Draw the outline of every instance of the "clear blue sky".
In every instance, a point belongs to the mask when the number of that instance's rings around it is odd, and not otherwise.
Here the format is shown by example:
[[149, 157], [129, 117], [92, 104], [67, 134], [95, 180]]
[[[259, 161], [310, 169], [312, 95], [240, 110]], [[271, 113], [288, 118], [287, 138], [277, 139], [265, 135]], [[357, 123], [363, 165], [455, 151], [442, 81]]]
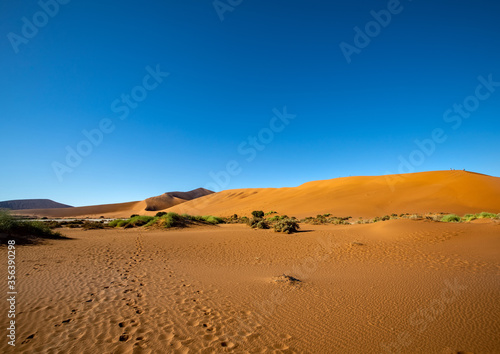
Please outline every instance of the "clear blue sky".
[[[3, 152], [0, 173], [0, 199], [48, 198], [75, 206], [138, 200], [169, 191], [206, 187], [234, 188], [295, 186], [308, 181], [346, 176], [451, 169], [464, 169], [499, 176], [500, 84], [500, 2], [488, 0], [462, 1], [354, 1], [236, 0], [206, 1], [52, 1], [43, 6], [34, 1], [3, 1], [0, 5], [0, 147]], [[93, 136], [95, 145], [81, 132], [96, 129], [107, 131]], [[282, 124], [273, 111], [283, 115], [283, 106], [293, 118]], [[87, 154], [66, 162], [68, 149]], [[433, 138], [438, 142], [419, 147], [415, 142]], [[228, 166], [232, 176], [225, 182]], [[162, 74], [148, 74], [158, 69]]]

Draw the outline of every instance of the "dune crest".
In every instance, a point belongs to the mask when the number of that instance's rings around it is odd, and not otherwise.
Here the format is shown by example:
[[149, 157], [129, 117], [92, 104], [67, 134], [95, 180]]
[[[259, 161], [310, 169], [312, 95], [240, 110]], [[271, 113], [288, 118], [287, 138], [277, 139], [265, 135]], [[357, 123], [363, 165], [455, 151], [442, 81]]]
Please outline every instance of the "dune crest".
[[347, 177], [309, 182], [296, 187], [286, 188], [262, 188], [226, 190], [169, 208], [168, 210], [181, 213], [227, 216], [234, 214], [249, 215], [252, 210], [261, 209], [267, 211], [275, 210], [280, 213], [301, 217], [329, 213], [337, 216], [368, 217], [382, 216], [387, 214], [440, 212], [464, 214], [485, 211], [500, 212], [500, 178], [470, 172], [454, 171], [436, 171], [395, 175]]

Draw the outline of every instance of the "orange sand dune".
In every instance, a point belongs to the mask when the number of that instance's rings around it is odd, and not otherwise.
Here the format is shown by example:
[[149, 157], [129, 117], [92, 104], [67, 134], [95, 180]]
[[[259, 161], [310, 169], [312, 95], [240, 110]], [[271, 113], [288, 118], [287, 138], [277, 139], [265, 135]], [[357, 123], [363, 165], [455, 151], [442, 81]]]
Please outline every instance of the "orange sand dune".
[[149, 198], [144, 201], [73, 208], [24, 210], [15, 211], [15, 214], [54, 217], [128, 217], [132, 214], [153, 215], [159, 210], [193, 214], [227, 216], [234, 214], [249, 216], [252, 210], [276, 211], [282, 214], [299, 217], [328, 213], [338, 216], [367, 217], [382, 216], [387, 214], [441, 212], [462, 214], [486, 211], [498, 213], [500, 209], [500, 178], [464, 171], [434, 171], [418, 173], [397, 175], [349, 177], [309, 182], [297, 187], [287, 188], [263, 188], [226, 190], [221, 192], [204, 195], [211, 192], [201, 188], [187, 193], [176, 192], [166, 193], [160, 196]]
[[129, 217], [133, 214], [143, 214], [154, 215], [156, 211], [174, 206], [199, 197], [213, 193], [214, 192], [201, 188], [186, 192], [171, 192], [165, 193], [159, 196], [148, 198], [143, 201], [139, 201], [124, 203], [120, 203], [100, 205], [80, 207], [51, 209], [32, 209], [16, 210], [12, 213], [19, 215], [41, 216], [52, 217], [83, 217], [98, 218], [102, 216], [110, 218], [116, 218]]
[[110, 204], [69, 208], [47, 209], [35, 209], [15, 210], [11, 212], [17, 215], [42, 216], [59, 218], [60, 217], [85, 217], [98, 218], [101, 216], [112, 218], [116, 217], [129, 216], [135, 213], [144, 213], [144, 209], [146, 208], [146, 201], [136, 201], [133, 202]]
[[227, 216], [236, 213], [240, 215], [249, 215], [252, 210], [276, 211], [282, 214], [300, 217], [328, 213], [338, 216], [367, 217], [382, 216], [387, 214], [441, 212], [462, 214], [483, 211], [500, 212], [500, 178], [463, 171], [434, 171], [430, 172], [397, 175], [379, 176], [347, 177], [306, 183], [300, 186], [292, 188], [241, 189], [223, 191], [172, 207], [168, 211], [195, 214], [211, 214], [221, 216]]

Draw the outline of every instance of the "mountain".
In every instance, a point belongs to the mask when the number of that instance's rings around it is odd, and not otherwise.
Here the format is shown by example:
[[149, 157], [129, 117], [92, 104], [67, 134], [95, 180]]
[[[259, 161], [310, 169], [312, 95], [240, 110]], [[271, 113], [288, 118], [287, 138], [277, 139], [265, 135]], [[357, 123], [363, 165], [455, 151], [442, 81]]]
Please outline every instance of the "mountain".
[[22, 199], [18, 200], [0, 201], [0, 209], [22, 210], [25, 209], [47, 209], [68, 208], [72, 208], [72, 206], [64, 204], [59, 203], [49, 199]]

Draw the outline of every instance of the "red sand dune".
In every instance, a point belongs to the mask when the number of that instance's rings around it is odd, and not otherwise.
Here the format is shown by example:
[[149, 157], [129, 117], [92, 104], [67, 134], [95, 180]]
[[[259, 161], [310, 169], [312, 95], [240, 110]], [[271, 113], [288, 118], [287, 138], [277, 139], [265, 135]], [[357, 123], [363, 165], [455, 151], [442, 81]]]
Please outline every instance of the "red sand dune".
[[440, 212], [461, 214], [485, 211], [499, 213], [500, 209], [500, 178], [464, 171], [435, 171], [409, 174], [378, 176], [347, 177], [306, 183], [297, 187], [285, 188], [266, 188], [226, 190], [188, 201], [185, 199], [202, 194], [197, 192], [206, 190], [200, 189], [185, 193], [175, 192], [137, 202], [59, 209], [16, 210], [16, 214], [56, 217], [98, 217], [102, 215], [108, 217], [128, 217], [133, 213], [153, 215], [160, 209], [168, 211], [198, 215], [207, 215], [228, 216], [235, 213], [239, 215], [250, 215], [252, 210], [276, 211], [281, 214], [299, 217], [330, 213], [336, 216], [369, 217], [382, 216], [387, 214]]
[[500, 209], [500, 178], [463, 171], [434, 171], [419, 173], [384, 176], [347, 177], [306, 183], [300, 186], [292, 188], [239, 189], [223, 191], [173, 207], [167, 210], [182, 213], [228, 216], [234, 213], [241, 215], [249, 215], [252, 210], [276, 211], [281, 214], [299, 217], [328, 213], [338, 216], [367, 217], [382, 216], [387, 214], [441, 212], [462, 214], [486, 211], [498, 213]]

